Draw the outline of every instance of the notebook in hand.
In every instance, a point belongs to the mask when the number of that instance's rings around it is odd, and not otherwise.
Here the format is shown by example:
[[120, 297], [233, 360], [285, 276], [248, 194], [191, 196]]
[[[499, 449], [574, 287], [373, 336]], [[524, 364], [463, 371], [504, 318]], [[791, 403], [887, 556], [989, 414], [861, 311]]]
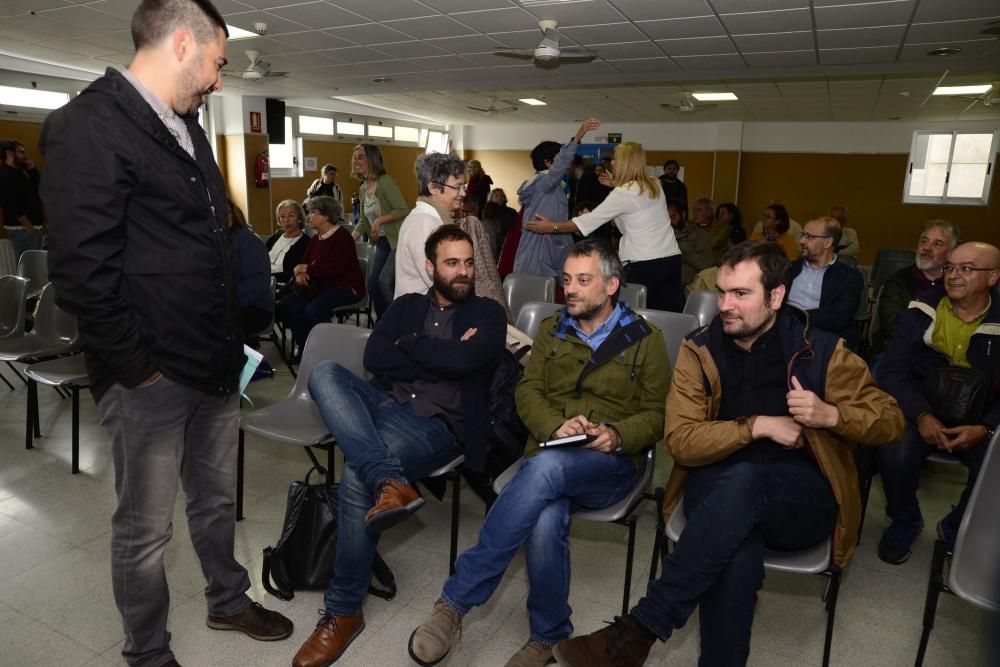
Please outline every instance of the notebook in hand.
[[588, 434], [579, 434], [550, 440], [538, 443], [540, 448], [552, 447], [583, 446], [595, 440], [596, 436]]

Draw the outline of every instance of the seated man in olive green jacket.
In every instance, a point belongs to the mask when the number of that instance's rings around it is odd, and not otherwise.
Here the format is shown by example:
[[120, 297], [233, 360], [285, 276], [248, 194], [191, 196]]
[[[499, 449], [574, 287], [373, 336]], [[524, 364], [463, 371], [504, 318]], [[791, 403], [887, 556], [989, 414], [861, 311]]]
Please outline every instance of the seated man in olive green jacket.
[[[568, 601], [570, 575], [568, 539], [571, 513], [580, 508], [603, 508], [621, 500], [634, 488], [645, 450], [662, 438], [669, 363], [661, 331], [634, 313], [628, 304], [617, 299], [623, 271], [618, 255], [602, 241], [587, 239], [570, 248], [561, 274], [567, 303], [565, 310], [543, 321], [533, 344], [531, 359], [516, 393], [518, 412], [530, 434], [522, 465], [495, 501], [481, 529], [479, 542], [457, 560], [456, 566], [430, 616], [414, 631], [409, 644], [410, 655], [421, 665], [434, 665], [445, 657], [460, 633], [462, 616], [489, 599], [519, 547], [524, 543], [530, 592], [527, 601], [531, 638], [511, 659], [507, 666], [544, 666], [552, 657], [552, 646], [572, 634]], [[590, 437], [574, 446], [541, 446], [542, 441], [584, 435]]]

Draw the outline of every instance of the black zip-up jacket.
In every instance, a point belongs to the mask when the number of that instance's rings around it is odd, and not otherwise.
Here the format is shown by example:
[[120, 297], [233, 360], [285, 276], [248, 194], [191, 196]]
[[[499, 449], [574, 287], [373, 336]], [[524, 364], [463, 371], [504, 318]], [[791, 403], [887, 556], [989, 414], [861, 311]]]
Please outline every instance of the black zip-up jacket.
[[[427, 381], [456, 380], [460, 382], [465, 441], [461, 443], [466, 457], [465, 468], [481, 472], [486, 464], [488, 423], [488, 394], [492, 372], [505, 346], [507, 321], [505, 313], [495, 300], [473, 295], [459, 305], [454, 317], [452, 339], [433, 338], [424, 334], [426, 317], [432, 301], [424, 294], [412, 293], [396, 298], [378, 321], [367, 343], [364, 356], [364, 367], [375, 376], [375, 384], [384, 390], [390, 391], [393, 382], [410, 382], [419, 377]], [[477, 328], [477, 333], [466, 341], [459, 340], [469, 328]]]
[[118, 71], [110, 69], [66, 106], [48, 115], [39, 145], [46, 158], [48, 178], [43, 179], [42, 193], [49, 219], [49, 272], [60, 306], [77, 317], [94, 396], [98, 400], [115, 381], [133, 388], [158, 371], [171, 379], [210, 394], [225, 395], [236, 391], [243, 358], [233, 259], [227, 231], [226, 189], [206, 136], [194, 117], [185, 120], [198, 158], [192, 159], [136, 90]]

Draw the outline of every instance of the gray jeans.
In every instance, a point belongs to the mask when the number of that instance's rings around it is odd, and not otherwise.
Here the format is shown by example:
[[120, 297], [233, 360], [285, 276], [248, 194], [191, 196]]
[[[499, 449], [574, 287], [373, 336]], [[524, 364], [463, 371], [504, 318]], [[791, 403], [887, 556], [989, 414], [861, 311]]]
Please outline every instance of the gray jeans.
[[163, 559], [164, 549], [172, 534], [175, 499], [180, 479], [187, 499], [186, 511], [189, 531], [207, 583], [206, 594], [209, 616], [226, 616], [242, 612], [248, 605], [249, 576], [234, 556], [236, 463], [239, 407], [238, 396], [211, 396], [162, 376], [152, 384], [129, 389], [116, 382], [99, 401], [101, 422], [110, 433], [118, 504], [112, 520], [112, 576], [115, 597], [127, 638], [122, 653], [130, 665], [160, 665], [172, 658], [167, 629], [169, 597]]

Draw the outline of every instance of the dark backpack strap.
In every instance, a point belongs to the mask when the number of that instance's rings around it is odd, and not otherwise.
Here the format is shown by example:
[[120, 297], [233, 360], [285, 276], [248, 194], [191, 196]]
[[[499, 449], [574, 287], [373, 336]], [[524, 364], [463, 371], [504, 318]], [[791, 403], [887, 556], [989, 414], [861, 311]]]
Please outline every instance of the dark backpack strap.
[[288, 601], [294, 598], [294, 592], [284, 590], [273, 585], [271, 579], [271, 560], [273, 552], [272, 547], [268, 547], [263, 550], [262, 579], [263, 585], [268, 593], [282, 600]]
[[390, 568], [380, 555], [376, 552], [372, 565], [372, 573], [376, 580], [385, 588], [379, 588], [370, 582], [368, 590], [369, 594], [387, 600], [392, 600], [395, 596], [397, 592], [397, 588], [394, 576]]

